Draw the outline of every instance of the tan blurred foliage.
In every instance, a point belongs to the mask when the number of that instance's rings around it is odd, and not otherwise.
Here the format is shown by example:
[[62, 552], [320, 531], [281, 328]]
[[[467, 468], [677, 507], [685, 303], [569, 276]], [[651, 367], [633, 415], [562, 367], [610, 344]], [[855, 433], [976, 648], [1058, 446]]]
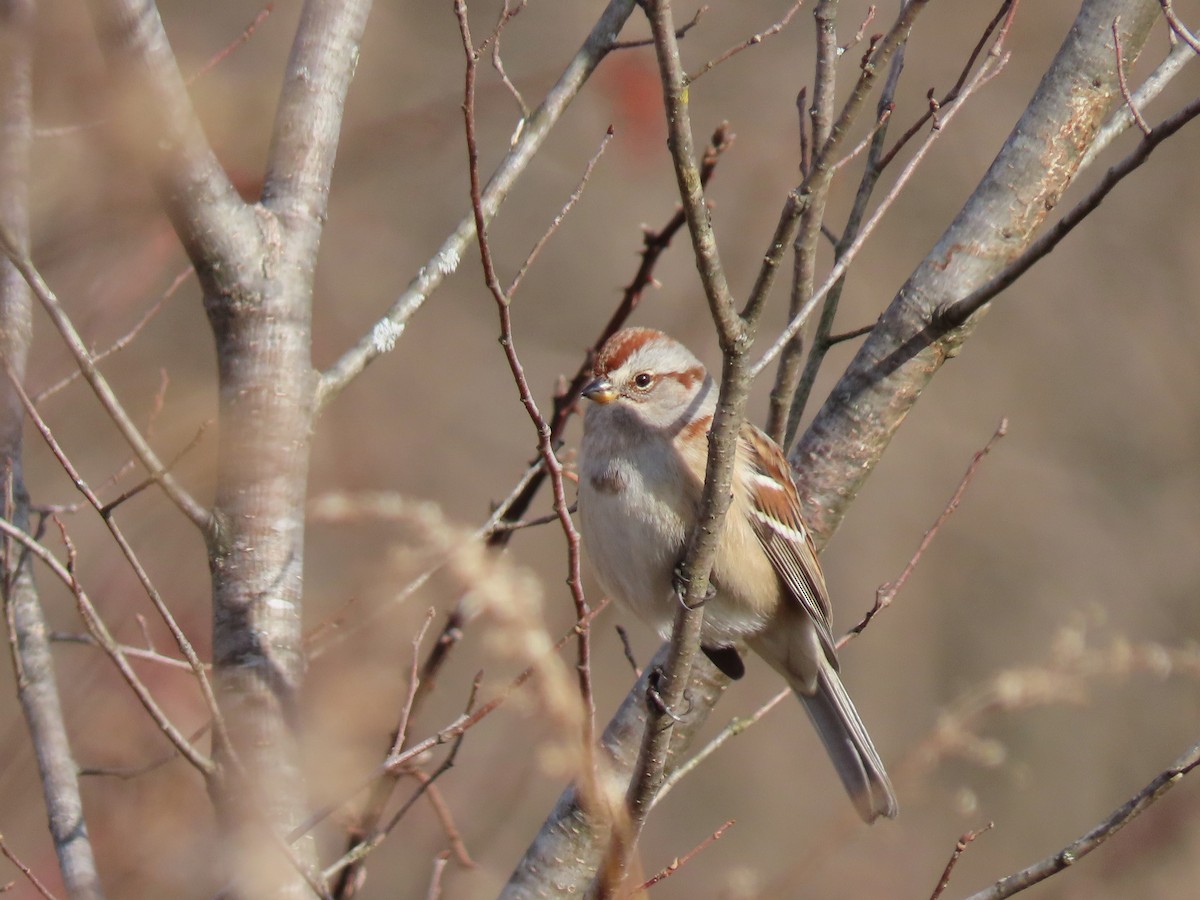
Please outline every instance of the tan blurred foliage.
[[[845, 651], [842, 671], [895, 779], [903, 811], [897, 822], [859, 828], [799, 706], [788, 703], [724, 748], [654, 812], [644, 839], [645, 870], [655, 872], [733, 818], [729, 832], [652, 891], [655, 897], [928, 897], [959, 834], [994, 820], [960, 861], [949, 893], [973, 890], [1058, 848], [1108, 813], [1198, 738], [1200, 630], [1200, 253], [1200, 141], [1194, 124], [1166, 144], [1048, 259], [1001, 297], [973, 340], [918, 405], [823, 559], [840, 626], [857, 622], [880, 584], [896, 576], [1002, 415], [1011, 426], [894, 606]], [[375, 4], [350, 99], [317, 276], [314, 362], [322, 368], [367, 330], [469, 208], [461, 115], [463, 54], [449, 4]], [[466, 529], [478, 525], [524, 470], [536, 443], [496, 342], [497, 320], [473, 251], [386, 354], [329, 407], [318, 423], [310, 496], [370, 490], [431, 502]], [[540, 401], [576, 366], [635, 269], [641, 226], [665, 222], [676, 204], [651, 48], [614, 53], [570, 110], [490, 228], [501, 276], [510, 276], [566, 199], [611, 122], [616, 135], [580, 201], [526, 278], [514, 305], [516, 343]], [[101, 349], [126, 332], [187, 264], [145, 181], [106, 122], [117, 107], [87, 19], [75, 5], [44, 4], [38, 15], [33, 255], [92, 346]], [[455, 578], [437, 577], [400, 603], [393, 600], [423, 563], [407, 530], [374, 518], [352, 524], [317, 522], [309, 529], [306, 622], [372, 620], [311, 662], [304, 712], [314, 807], [342, 799], [383, 756], [406, 689], [413, 633], [433, 606], [437, 624], [458, 597]], [[692, 91], [693, 119], [703, 134], [726, 118], [739, 137], [713, 180], [714, 217], [734, 290], [747, 290], [787, 189], [796, 183], [797, 89], [811, 77], [811, 15], [804, 9], [789, 29], [709, 73]], [[871, 323], [979, 179], [1026, 102], [1075, 13], [1075, 4], [1026, 3], [1008, 42], [1013, 62], [959, 117], [854, 267], [838, 322], [847, 329]], [[563, 772], [540, 752], [555, 730], [532, 695], [473, 728], [439, 787], [477, 868], [447, 863], [446, 897], [493, 896], [563, 787]], [[138, 778], [87, 777], [83, 795], [104, 879], [112, 897], [210, 897], [224, 882], [209, 856], [215, 822], [197, 773], [177, 760]], [[146, 422], [165, 373], [167, 393], [152, 438], [168, 458], [215, 412], [213, 350], [194, 279], [187, 281], [129, 347], [104, 365], [129, 409]], [[1187, 782], [1099, 853], [1040, 889], [1040, 897], [1192, 897], [1200, 874], [1200, 787]], [[193, 84], [194, 95], [216, 151], [248, 196], [255, 193], [298, 4], [280, 2], [248, 41]], [[81, 766], [138, 767], [169, 749], [98, 651], [63, 643], [56, 656], [69, 725]], [[179, 619], [202, 652], [209, 642], [209, 580], [200, 539], [160, 495], [147, 490], [118, 513]], [[6, 665], [0, 678], [0, 832], [50, 885], [57, 878], [33, 759]], [[505, 69], [534, 104], [594, 21], [597, 3], [532, 3], [503, 35]], [[949, 87], [992, 9], [989, 4], [935, 4], [917, 25], [894, 122], [906, 124], [922, 110], [926, 89]], [[91, 514], [68, 518], [86, 588], [123, 641], [141, 645], [145, 598]], [[428, 803], [419, 803], [370, 862], [363, 897], [422, 897], [445, 835]], [[634, 320], [671, 331], [711, 363], [718, 357], [684, 238], [656, 270], [658, 281]], [[121, 467], [129, 451], [79, 382], [41, 404], [60, 440], [94, 485]], [[458, 716], [477, 670], [493, 693], [528, 654], [496, 651], [484, 623], [467, 635], [410, 732], [422, 738]], [[258, 11], [256, 3], [159, 3], [185, 76], [235, 39]], [[566, 634], [573, 621], [560, 531], [551, 524], [519, 533], [508, 554], [541, 581], [549, 636]], [[782, 16], [783, 0], [717, 2], [682, 44], [689, 70]], [[618, 609], [606, 609], [594, 628], [594, 673], [601, 726], [632, 681], [613, 625], [628, 624], [639, 661], [649, 659], [656, 642]], [[484, 173], [508, 146], [518, 108], [487, 65], [477, 98]], [[187, 673], [141, 662], [138, 669], [186, 733], [203, 726], [206, 714]], [[43, 444], [27, 438], [27, 477], [35, 504], [70, 503], [78, 498]], [[39, 318], [27, 382], [35, 392], [72, 370], [61, 344]], [[710, 730], [752, 710], [778, 689], [774, 676], [754, 668], [718, 709]], [[181, 463], [180, 474], [202, 499], [211, 491], [215, 441], [208, 436]], [[70, 597], [42, 576], [43, 601], [56, 630], [81, 631]], [[1196, 64], [1146, 113], [1152, 123], [1198, 93]], [[838, 228], [856, 182], [850, 175], [835, 186], [830, 221]], [[820, 400], [853, 349], [832, 351], [815, 394]], [[320, 832], [324, 860], [341, 852], [340, 814]], [[1162, 27], [1132, 77], [1145, 74], [1168, 46]], [[866, 11], [850, 1], [839, 12], [847, 40]], [[481, 35], [497, 4], [471, 4]], [[779, 288], [763, 333], [784, 321]], [[1200, 24], [1200, 3], [1178, 3], [1183, 20]], [[1095, 167], [1101, 171], [1137, 138], [1128, 135]], [[767, 389], [761, 385], [751, 415], [762, 419]], [[169, 644], [153, 618], [147, 627], [157, 647]]]

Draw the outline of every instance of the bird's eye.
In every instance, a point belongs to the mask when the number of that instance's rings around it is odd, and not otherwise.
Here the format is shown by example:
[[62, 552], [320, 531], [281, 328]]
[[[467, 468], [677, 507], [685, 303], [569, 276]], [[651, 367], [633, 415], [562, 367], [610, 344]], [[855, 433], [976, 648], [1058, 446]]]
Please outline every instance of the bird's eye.
[[653, 376], [649, 373], [643, 372], [636, 375], [633, 380], [633, 384], [638, 388], [643, 390], [647, 389], [653, 384], [654, 380]]

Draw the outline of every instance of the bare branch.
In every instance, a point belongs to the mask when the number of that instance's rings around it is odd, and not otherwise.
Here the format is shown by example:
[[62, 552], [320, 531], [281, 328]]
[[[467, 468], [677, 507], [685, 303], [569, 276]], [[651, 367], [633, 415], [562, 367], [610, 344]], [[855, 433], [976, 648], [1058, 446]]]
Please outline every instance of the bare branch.
[[[1139, 108], [1144, 108], [1157, 97], [1183, 68], [1187, 64], [1197, 59], [1197, 53], [1184, 43], [1177, 43], [1163, 61], [1131, 95], [1132, 102]], [[1080, 170], [1087, 168], [1104, 149], [1133, 123], [1133, 118], [1127, 106], [1122, 106], [1113, 113], [1097, 134], [1080, 163]]]
[[[544, 469], [549, 475], [555, 507], [567, 545], [568, 567], [567, 584], [572, 596], [578, 622], [588, 623], [591, 614], [582, 583], [580, 538], [572, 520], [563, 482], [563, 467], [556, 454], [551, 428], [538, 407], [516, 349], [511, 318], [511, 299], [501, 288], [491, 253], [483, 204], [474, 117], [477, 53], [472, 42], [465, 0], [454, 0], [454, 10], [459, 23], [466, 61], [465, 94], [463, 108], [469, 165], [470, 194], [485, 282], [495, 301], [499, 318], [500, 342], [521, 400], [538, 436], [538, 447]], [[582, 775], [585, 797], [598, 799], [593, 751], [595, 740], [595, 707], [591, 679], [590, 628], [584, 623], [577, 631], [578, 656], [576, 668], [580, 698], [583, 708], [582, 752], [584, 763]]]
[[1038, 261], [1049, 253], [1081, 222], [1098, 207], [1111, 191], [1128, 175], [1145, 163], [1158, 145], [1172, 136], [1200, 114], [1200, 100], [1196, 100], [1175, 114], [1156, 125], [1131, 153], [1107, 171], [1101, 180], [1088, 195], [1037, 239], [1031, 242], [1021, 254], [984, 284], [965, 296], [946, 305], [938, 316], [937, 329], [943, 333], [962, 326], [995, 297], [1014, 282]]
[[0, 248], [25, 279], [56, 327], [103, 407], [147, 470], [181, 512], [207, 536], [211, 534], [213, 522], [210, 512], [198, 503], [172, 476], [142, 435], [116, 396], [105, 377], [96, 366], [95, 362], [59, 301], [34, 266], [27, 253], [21, 251], [6, 226], [0, 223]]
[[12, 368], [5, 363], [5, 370], [12, 387], [28, 415], [52, 453], [90, 505], [98, 512], [161, 618], [170, 631], [177, 646], [183, 654], [195, 677], [203, 698], [214, 721], [218, 740], [228, 743], [228, 732], [216, 700], [207, 669], [175, 618], [113, 516], [111, 505], [104, 505], [88, 485], [55, 438], [49, 427], [25, 392]]
[[12, 864], [18, 868], [36, 891], [46, 900], [56, 900], [56, 896], [42, 883], [27, 865], [23, 863], [9, 847], [2, 834], [0, 834], [0, 851]]
[[528, 270], [543, 248], [559, 227], [567, 215], [579, 200], [596, 165], [608, 146], [614, 134], [614, 128], [610, 125], [596, 152], [589, 160], [584, 172], [576, 188], [569, 197], [558, 215], [554, 218], [544, 234], [535, 244], [517, 271], [504, 294], [510, 298], [515, 293]]
[[644, 891], [672, 875], [693, 858], [723, 836], [726, 830], [734, 824], [736, 820], [730, 819], [686, 854], [673, 860], [672, 863], [641, 885], [639, 889]]
[[[787, 26], [798, 12], [805, 0], [798, 0], [795, 4], [787, 11], [781, 19], [762, 31], [754, 34], [741, 43], [730, 48], [718, 56], [705, 63], [699, 71], [686, 77], [687, 83], [693, 83], [714, 68], [743, 51], [760, 44], [766, 39], [777, 34]], [[686, 27], [676, 34], [677, 40], [690, 26]], [[699, 9], [696, 15], [697, 20], [700, 14]]]
[[1131, 95], [1126, 81], [1123, 54], [1119, 29], [1120, 17], [1118, 16], [1113, 19], [1111, 30], [1114, 40], [1114, 48], [1118, 85], [1126, 106], [1134, 121], [1145, 136], [1149, 136], [1150, 128], [1143, 117]]
[[[20, 703], [38, 769], [48, 829], [66, 890], [76, 899], [97, 900], [103, 896], [79, 786], [78, 774], [60, 696], [41, 598], [33, 574], [32, 557], [7, 536], [0, 542], [0, 588], [15, 694]], [[0, 221], [14, 250], [27, 256], [31, 232], [29, 192], [33, 133], [33, 60], [37, 3], [33, 0], [13, 0], [0, 5]], [[6, 379], [0, 382], [0, 515], [23, 531], [29, 528], [30, 499], [23, 479], [23, 413]], [[0, 254], [0, 359], [23, 379], [32, 341], [33, 322], [31, 294], [21, 274]]]
[[[86, 627], [91, 635], [110, 658], [119, 672], [158, 727], [184, 757], [204, 776], [209, 777], [216, 771], [213, 762], [196, 750], [158, 705], [149, 691], [133, 670], [121, 647], [111, 634], [72, 571], [70, 565], [65, 565], [33, 537], [4, 519], [0, 519], [0, 531], [19, 543], [47, 566], [51, 573], [71, 591]], [[74, 552], [68, 543], [69, 552]]]
[[1159, 799], [1200, 764], [1200, 744], [1196, 744], [1123, 805], [1114, 810], [1111, 815], [1074, 841], [1052, 855], [999, 881], [990, 888], [971, 895], [967, 900], [1000, 900], [1020, 892], [1069, 867], [1101, 845], [1138, 815]]
[[1187, 28], [1183, 24], [1174, 11], [1171, 0], [1159, 0], [1164, 16], [1167, 20], [1173, 32], [1196, 53], [1200, 55], [1200, 40]]
[[972, 843], [980, 836], [994, 827], [994, 822], [989, 822], [980, 829], [965, 832], [956, 843], [955, 847], [929, 900], [938, 900], [948, 886], [953, 870], [961, 857], [968, 847]]
[[913, 555], [901, 573], [895, 580], [882, 585], [877, 589], [875, 603], [860, 622], [850, 629], [837, 643], [838, 650], [863, 632], [877, 614], [889, 606], [906, 583], [922, 557], [945, 522], [957, 509], [967, 489], [983, 460], [990, 452], [997, 441], [1007, 434], [1008, 420], [1004, 417], [984, 447], [977, 451], [951, 498], [931, 527], [927, 530]]
[[132, 96], [127, 118], [121, 123], [121, 135], [128, 135], [134, 151], [148, 163], [165, 209], [188, 254], [206, 286], [230, 285], [239, 269], [235, 262], [255, 267], [262, 255], [263, 238], [253, 210], [245, 204], [208, 144], [167, 37], [156, 4], [128, 0], [91, 0], [90, 6], [98, 37], [116, 79]]
[[[523, 171], [534, 157], [552, 128], [604, 57], [613, 49], [616, 37], [636, 6], [634, 0], [611, 0], [582, 46], [536, 110], [529, 116], [518, 140], [501, 162], [480, 194], [485, 220], [490, 221]], [[375, 326], [322, 375], [316, 397], [318, 412], [381, 354], [390, 350], [410, 319], [449, 274], [456, 270], [467, 244], [475, 233], [474, 211], [465, 217]]]

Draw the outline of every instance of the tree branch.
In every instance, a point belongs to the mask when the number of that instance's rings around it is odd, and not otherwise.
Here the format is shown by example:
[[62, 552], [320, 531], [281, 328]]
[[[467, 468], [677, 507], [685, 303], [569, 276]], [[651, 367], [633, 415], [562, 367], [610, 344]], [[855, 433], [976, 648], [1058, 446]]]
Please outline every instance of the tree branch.
[[832, 392], [821, 411], [790, 457], [805, 504], [806, 521], [819, 545], [828, 540], [920, 393], [948, 358], [956, 354], [973, 330], [975, 319], [931, 340], [929, 329], [939, 310], [988, 280], [1031, 243], [1036, 230], [1071, 181], [1089, 142], [1118, 96], [1109, 25], [1120, 14], [1124, 29], [1124, 45], [1131, 58], [1142, 48], [1158, 10], [1153, 0], [1088, 0], [1081, 11], [1035, 95], [998, 156], [960, 214], [897, 295]]
[[1098, 847], [1165, 794], [1200, 764], [1200, 744], [1196, 744], [1150, 782], [1140, 791], [1103, 821], [1056, 853], [1032, 865], [997, 882], [992, 887], [971, 895], [967, 900], [1000, 900], [1020, 892], [1069, 867]]
[[[32, 557], [8, 537], [3, 538], [0, 559], [5, 620], [15, 686], [37, 762], [49, 829], [65, 887], [72, 897], [94, 900], [103, 897], [80, 793], [77, 768], [66, 727], [42, 605], [32, 571]], [[32, 133], [34, 0], [9, 0], [0, 3], [0, 223], [18, 255], [27, 255], [30, 231], [28, 194]], [[24, 410], [6, 378], [0, 381], [0, 478], [4, 519], [23, 532], [29, 528], [29, 498], [24, 481], [22, 437]], [[22, 274], [4, 256], [0, 256], [0, 361], [23, 377], [32, 338], [32, 313], [30, 293]]]
[[208, 143], [176, 61], [155, 3], [136, 0], [89, 0], [98, 39], [119, 88], [128, 92], [124, 115], [116, 132], [129, 149], [147, 164], [167, 214], [207, 290], [222, 293], [232, 288], [245, 273], [260, 266], [264, 240], [254, 212], [241, 198]]
[[[615, 46], [616, 38], [635, 7], [635, 0], [611, 0], [583, 44], [539, 106], [525, 122], [517, 141], [498, 166], [481, 193], [481, 204], [486, 220], [490, 221], [563, 113], [602, 60]], [[374, 327], [322, 374], [316, 400], [318, 411], [326, 405], [374, 360], [391, 349], [411, 318], [448, 275], [457, 269], [467, 244], [475, 234], [475, 219], [473, 211], [467, 214]]]

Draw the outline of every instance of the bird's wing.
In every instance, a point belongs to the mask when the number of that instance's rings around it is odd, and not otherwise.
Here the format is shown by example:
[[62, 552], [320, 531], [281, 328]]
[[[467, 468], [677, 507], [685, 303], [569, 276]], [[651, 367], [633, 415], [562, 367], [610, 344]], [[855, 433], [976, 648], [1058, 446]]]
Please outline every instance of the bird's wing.
[[836, 668], [836, 651], [831, 629], [831, 607], [824, 579], [811, 537], [802, 519], [799, 495], [783, 452], [773, 440], [749, 422], [742, 428], [741, 441], [750, 469], [747, 486], [750, 490], [750, 513], [758, 538], [789, 593], [813, 621], [827, 657]]

